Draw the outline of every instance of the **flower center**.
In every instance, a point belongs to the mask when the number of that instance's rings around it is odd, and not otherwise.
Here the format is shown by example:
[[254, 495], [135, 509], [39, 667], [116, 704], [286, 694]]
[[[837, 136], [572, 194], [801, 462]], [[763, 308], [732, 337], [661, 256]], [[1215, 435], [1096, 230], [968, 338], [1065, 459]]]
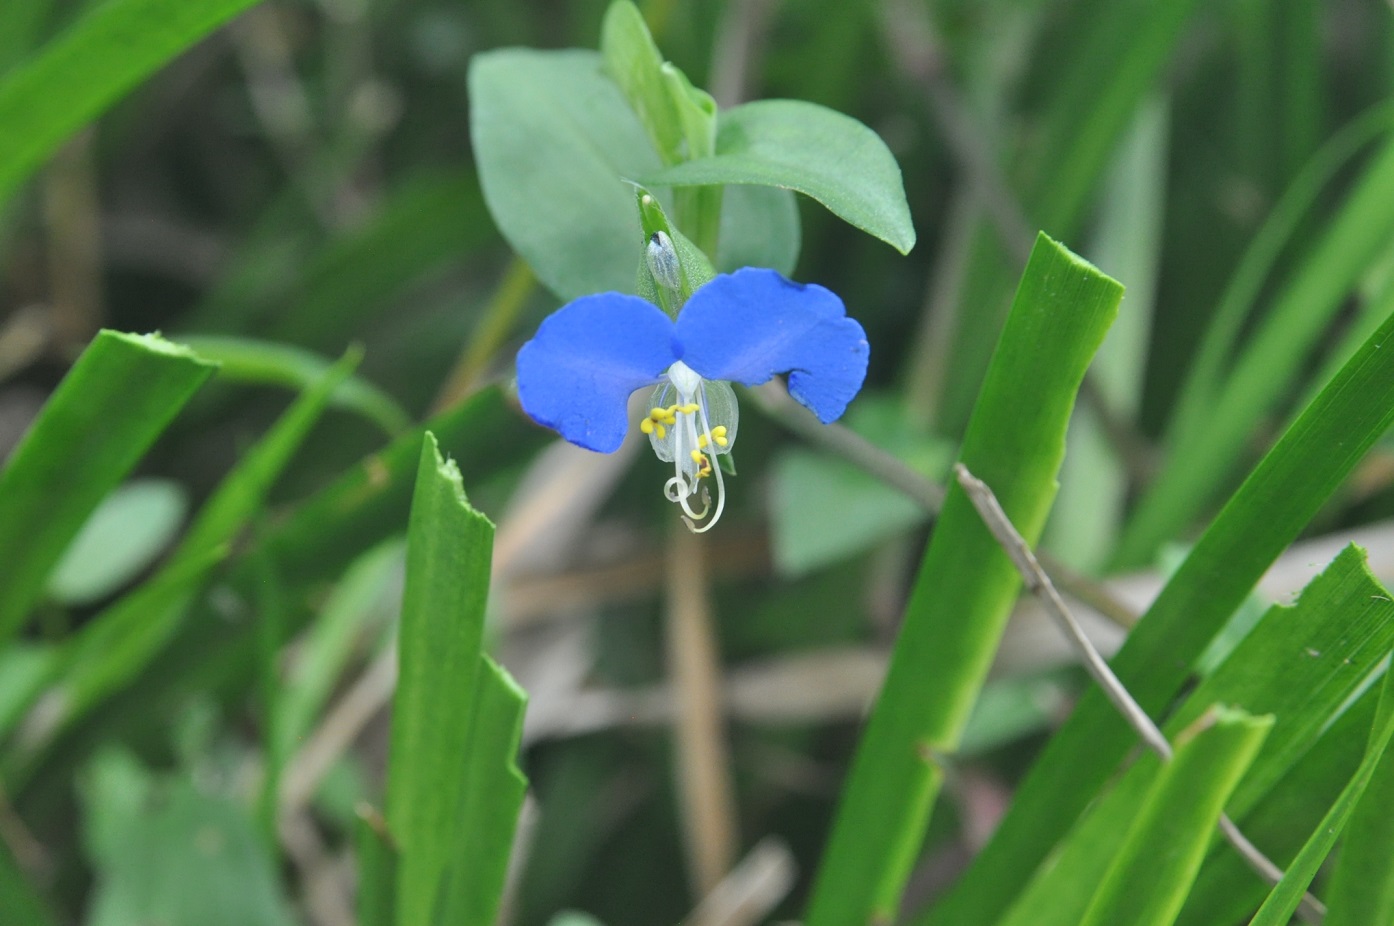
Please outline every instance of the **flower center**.
[[[647, 435], [659, 460], [674, 463], [674, 476], [665, 483], [665, 496], [683, 509], [685, 521], [694, 532], [703, 532], [715, 524], [724, 509], [724, 481], [716, 456], [729, 452], [736, 435], [738, 412], [734, 394], [729, 384], [717, 381], [707, 381], [680, 361], [673, 364], [665, 375], [666, 381], [655, 389], [649, 413], [639, 421], [639, 429]], [[714, 475], [717, 496], [714, 510], [705, 480]], [[691, 499], [700, 495], [701, 510], [694, 509]], [[696, 523], [705, 520], [699, 528]]]

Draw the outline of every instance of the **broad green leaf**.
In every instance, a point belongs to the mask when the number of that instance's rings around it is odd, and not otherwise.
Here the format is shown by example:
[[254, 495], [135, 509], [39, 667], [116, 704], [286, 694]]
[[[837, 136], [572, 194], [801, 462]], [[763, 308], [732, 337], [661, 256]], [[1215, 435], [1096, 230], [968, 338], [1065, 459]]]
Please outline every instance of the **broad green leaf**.
[[[1274, 606], [1222, 664], [1193, 691], [1162, 728], [1168, 736], [1177, 736], [1215, 703], [1238, 704], [1277, 718], [1260, 752], [1227, 802], [1226, 810], [1237, 819], [1254, 807], [1297, 763], [1368, 675], [1368, 667], [1379, 660], [1394, 641], [1394, 606], [1383, 587], [1371, 577], [1360, 549], [1348, 546], [1304, 591], [1294, 606]], [[1159, 769], [1151, 755], [1134, 764], [1106, 796], [1097, 801], [1017, 901], [1001, 926], [1075, 926], [1105, 868], [1118, 853], [1124, 832], [1136, 819], [1142, 798]]]
[[[219, 379], [229, 381], [284, 386], [300, 391], [321, 378], [333, 363], [312, 352], [286, 344], [249, 338], [209, 335], [185, 336], [182, 341], [203, 356], [220, 364]], [[331, 404], [354, 412], [373, 422], [389, 435], [399, 434], [411, 426], [411, 417], [392, 397], [359, 376], [352, 376], [343, 382], [331, 397]]]
[[745, 185], [731, 185], [724, 189], [718, 249], [715, 261], [718, 272], [729, 272], [746, 266], [765, 267], [774, 269], [787, 277], [793, 277], [801, 249], [801, 223], [794, 194], [790, 191], [772, 187]]
[[125, 586], [154, 560], [174, 539], [183, 523], [189, 504], [186, 491], [179, 483], [161, 479], [134, 479], [120, 486], [98, 506], [68, 547], [48, 579], [47, 596], [60, 604], [76, 606], [93, 603]]
[[276, 865], [245, 808], [225, 797], [207, 794], [186, 777], [157, 780], [125, 754], [110, 752], [99, 754], [87, 771], [84, 792], [89, 853], [98, 877], [86, 923], [90, 926], [129, 926], [134, 923], [196, 923], [207, 926], [293, 926], [296, 920], [281, 892]]
[[787, 188], [811, 196], [844, 220], [908, 254], [916, 240], [899, 169], [891, 152], [875, 133], [857, 120], [816, 104], [792, 100], [769, 100], [749, 103], [724, 112], [720, 115], [716, 154], [646, 174], [641, 181], [651, 185], [699, 185], [752, 184]]
[[[1394, 419], [1394, 318], [1390, 317], [1292, 425], [1226, 505], [1130, 635], [1111, 665], [1145, 711], [1159, 712], [1175, 698], [1193, 664], [1282, 550], [1290, 544]], [[992, 923], [1020, 892], [1003, 885], [1025, 885], [1036, 868], [1075, 821], [1135, 742], [1135, 735], [1102, 694], [1090, 690], [1045, 749], [1016, 792], [1013, 803], [994, 836], [947, 899], [920, 921], [925, 926]]]
[[0, 473], [0, 642], [13, 635], [41, 594], [50, 571], [97, 505], [127, 474], [215, 367], [190, 351], [156, 336], [139, 336], [101, 331], [69, 372]]
[[204, 0], [195, 4], [184, 0], [112, 0], [89, 7], [85, 15], [23, 65], [0, 78], [0, 124], [6, 128], [0, 138], [0, 204], [74, 131], [91, 121], [146, 78], [223, 23], [259, 0]]
[[[441, 458], [434, 436], [428, 433], [423, 442], [408, 531], [405, 584], [398, 645], [399, 679], [393, 704], [388, 766], [386, 817], [400, 854], [396, 880], [396, 926], [429, 926], [434, 922], [459, 841], [466, 836], [459, 829], [471, 742], [471, 716], [478, 708], [477, 694], [494, 525], [467, 503], [456, 465]], [[490, 847], [477, 845], [471, 852], [479, 860]]]
[[44, 736], [33, 745], [45, 746], [49, 738], [144, 669], [169, 642], [187, 613], [190, 603], [212, 567], [222, 559], [228, 546], [264, 507], [266, 497], [325, 410], [331, 395], [353, 370], [362, 354], [352, 350], [302, 395], [241, 459], [202, 507], [180, 545], [157, 576], [99, 613], [66, 642], [62, 678], [56, 683], [49, 708], [44, 713]]
[[1362, 275], [1385, 253], [1394, 234], [1394, 213], [1387, 206], [1394, 198], [1394, 142], [1388, 142], [1369, 165], [1323, 236], [1307, 253], [1279, 293], [1269, 313], [1233, 366], [1233, 371], [1189, 432], [1176, 435], [1165, 466], [1145, 493], [1126, 528], [1113, 560], [1117, 567], [1140, 563], [1208, 504], [1230, 476], [1249, 445], [1256, 426], [1292, 391], [1291, 383], [1322, 332], [1331, 322]]
[[[1250, 922], [1250, 926], [1285, 926], [1296, 911], [1302, 897], [1359, 804], [1367, 788], [1382, 767], [1392, 764], [1387, 751], [1394, 736], [1394, 672], [1385, 672], [1376, 719], [1364, 756], [1358, 768], [1318, 826]], [[1383, 829], [1387, 829], [1389, 807], [1382, 806], [1373, 811], [1383, 816]]]
[[504, 49], [478, 54], [470, 61], [470, 132], [486, 202], [503, 235], [547, 287], [564, 301], [599, 291], [634, 292], [635, 263], [642, 255], [642, 240], [629, 181], [638, 181], [661, 164], [644, 132], [616, 85], [602, 73], [600, 55], [582, 50], [547, 52], [519, 49]]
[[1130, 926], [1171, 926], [1201, 865], [1226, 799], [1255, 756], [1274, 720], [1271, 715], [1256, 717], [1236, 709], [1217, 707], [1202, 716], [1178, 736], [1174, 756], [1167, 762], [1144, 797], [1138, 813], [1080, 922], [1080, 926], [1109, 926], [1126, 923]]
[[9, 0], [0, 7], [0, 79], [4, 78], [8, 71], [21, 62], [37, 42], [50, 16], [53, 0]]
[[[955, 482], [949, 491], [914, 586], [883, 688], [862, 738], [839, 807], [807, 917], [808, 926], [835, 926], [894, 918], [902, 890], [916, 858], [943, 775], [934, 755], [954, 751], [986, 675], [1020, 583], [1017, 571], [986, 529], [968, 497]], [[1029, 261], [960, 454], [961, 461], [993, 489], [1007, 514], [1029, 543], [1038, 539], [1055, 492], [1067, 424], [1083, 374], [1118, 310], [1122, 287], [1042, 234]]]

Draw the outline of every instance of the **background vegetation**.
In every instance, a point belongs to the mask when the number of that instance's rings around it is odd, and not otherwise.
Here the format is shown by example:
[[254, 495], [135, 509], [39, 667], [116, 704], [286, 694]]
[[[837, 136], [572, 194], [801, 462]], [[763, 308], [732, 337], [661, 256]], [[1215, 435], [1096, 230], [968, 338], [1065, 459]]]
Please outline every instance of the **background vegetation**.
[[[485, 202], [471, 139], [470, 63], [497, 47], [597, 48], [608, 3], [492, 0], [6, 0], [0, 7], [0, 456], [0, 910], [4, 924], [488, 923], [500, 898], [507, 923], [651, 923], [864, 922], [876, 911], [922, 924], [1234, 923], [1286, 923], [1311, 880], [1331, 926], [1392, 921], [1394, 848], [1382, 822], [1394, 793], [1394, 696], [1380, 676], [1394, 641], [1394, 465], [1394, 351], [1386, 346], [1394, 304], [1394, 10], [1378, 0], [1155, 2], [1143, 0], [708, 0], [638, 4], [662, 53], [725, 107], [766, 97], [808, 100], [857, 117], [880, 134], [899, 162], [918, 240], [907, 257], [800, 196], [796, 218], [772, 206], [742, 246], [840, 293], [872, 342], [872, 371], [842, 430], [811, 429], [772, 392], [744, 393], [739, 462], [723, 524], [699, 540], [685, 533], [660, 493], [663, 469], [635, 446], [606, 458], [556, 444], [521, 414], [509, 393], [513, 353], [559, 301], [556, 270], [515, 257]], [[1036, 606], [1019, 604], [998, 641], [1017, 578], [951, 478], [958, 457], [989, 482], [1108, 653], [1144, 610], [1114, 669], [1178, 750], [1169, 764], [1142, 758], [1116, 774], [1138, 741]], [[1273, 891], [1212, 833], [1220, 808], [1289, 876]], [[853, 756], [901, 626], [901, 649], [854, 775]], [[1117, 292], [1037, 229], [1128, 287], [1110, 330]], [[541, 189], [539, 215], [576, 204]], [[585, 112], [537, 119], [544, 133]]]

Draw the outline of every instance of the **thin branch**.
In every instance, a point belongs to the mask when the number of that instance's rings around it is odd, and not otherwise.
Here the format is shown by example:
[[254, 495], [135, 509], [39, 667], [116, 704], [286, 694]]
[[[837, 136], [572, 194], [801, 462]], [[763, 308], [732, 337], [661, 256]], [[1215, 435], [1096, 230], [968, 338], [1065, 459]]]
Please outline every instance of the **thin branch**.
[[[1039, 599], [1066, 637], [1071, 640], [1088, 671], [1110, 701], [1144, 742], [1166, 762], [1172, 758], [1173, 750], [1160, 729], [1130, 694], [1089, 640], [1025, 541], [1012, 524], [989, 487], [971, 474], [963, 464], [955, 464], [955, 476], [982, 518], [983, 522], [1015, 565], [1027, 589]], [[1272, 885], [1282, 879], [1283, 871], [1249, 841], [1227, 816], [1222, 815], [1218, 827], [1234, 848], [1257, 873]], [[1326, 910], [1320, 901], [1307, 892], [1301, 910], [1304, 920], [1319, 923]]]

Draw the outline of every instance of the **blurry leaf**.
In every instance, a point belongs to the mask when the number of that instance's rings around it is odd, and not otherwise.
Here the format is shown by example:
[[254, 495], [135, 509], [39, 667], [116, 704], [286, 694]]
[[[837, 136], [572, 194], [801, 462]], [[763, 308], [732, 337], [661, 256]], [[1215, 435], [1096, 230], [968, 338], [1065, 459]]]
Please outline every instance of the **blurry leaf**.
[[908, 254], [916, 239], [897, 163], [885, 144], [871, 129], [854, 119], [819, 105], [796, 100], [767, 100], [742, 105], [720, 114], [716, 155], [645, 174], [640, 182], [656, 185], [696, 185], [751, 184], [780, 187], [801, 192], [816, 199], [841, 218]]
[[[1293, 424], [1234, 495], [1133, 630], [1111, 665], [1145, 711], [1159, 712], [1174, 700], [1197, 658], [1277, 557], [1295, 538], [1394, 419], [1394, 350], [1387, 349], [1394, 327], [1391, 316]], [[1090, 690], [1055, 735], [1015, 793], [1014, 802], [993, 837], [948, 898], [920, 921], [921, 926], [972, 926], [993, 923], [1018, 895], [1020, 889], [1004, 890], [1003, 885], [1023, 885], [1078, 818], [1136, 742], [1136, 736], [1100, 691]]]
[[42, 591], [50, 571], [96, 506], [126, 475], [215, 367], [190, 351], [156, 336], [137, 336], [105, 331], [99, 333], [69, 372], [0, 473], [0, 643], [16, 632]]
[[481, 656], [483, 629], [490, 574], [493, 525], [467, 503], [456, 464], [442, 460], [434, 436], [428, 433], [423, 443], [408, 532], [406, 577], [399, 636], [399, 680], [393, 707], [388, 766], [387, 821], [400, 853], [396, 881], [396, 926], [430, 926], [438, 921], [492, 923], [500, 897], [524, 782], [513, 764], [521, 724], [522, 694], [499, 668]]
[[774, 187], [747, 185], [733, 185], [725, 187], [716, 266], [719, 272], [729, 272], [745, 266], [766, 267], [774, 269], [787, 277], [792, 277], [799, 257], [801, 246], [801, 223], [794, 194], [790, 191]]
[[[319, 379], [332, 365], [331, 361], [309, 351], [276, 342], [230, 336], [197, 335], [184, 337], [182, 341], [203, 356], [220, 364], [219, 380], [283, 386], [300, 391]], [[388, 435], [400, 434], [411, 426], [411, 417], [393, 398], [356, 374], [344, 381], [331, 397], [331, 405], [357, 413], [375, 423]]]
[[89, 850], [98, 877], [86, 926], [129, 926], [148, 923], [195, 924], [202, 926], [293, 926], [297, 922], [280, 890], [275, 864], [244, 808], [230, 800], [201, 793], [190, 780], [181, 777], [163, 781], [152, 778], [129, 757], [119, 753], [102, 753], [92, 762], [84, 791]]
[[50, 15], [53, 0], [9, 0], [0, 6], [0, 78], [4, 77], [10, 69], [20, 63], [35, 45]]
[[163, 569], [153, 578], [102, 611], [70, 638], [65, 648], [63, 676], [56, 684], [51, 708], [45, 712], [44, 735], [32, 744], [41, 748], [56, 733], [143, 670], [175, 634], [207, 572], [226, 555], [226, 547], [264, 507], [265, 498], [324, 411], [333, 392], [355, 367], [362, 353], [351, 351], [296, 400], [269, 431], [242, 457], [202, 507], [189, 530]]
[[366, 620], [383, 609], [386, 590], [400, 569], [403, 552], [402, 543], [392, 540], [372, 549], [351, 563], [302, 639], [296, 645], [293, 659], [287, 667], [273, 724], [273, 733], [282, 755], [289, 755], [298, 741], [308, 734], [319, 712], [329, 700], [356, 646], [360, 645]]
[[0, 844], [0, 910], [4, 913], [6, 926], [56, 926], [57, 920], [26, 877], [19, 869], [7, 846]]
[[1203, 859], [1226, 800], [1261, 745], [1274, 720], [1271, 715], [1256, 717], [1232, 708], [1215, 707], [1178, 735], [1173, 758], [1165, 763], [1139, 807], [1137, 818], [1126, 834], [1079, 926], [1170, 926], [1181, 907]]
[[[1296, 911], [1303, 896], [1380, 768], [1391, 764], [1388, 747], [1394, 735], [1394, 672], [1385, 672], [1374, 727], [1360, 765], [1326, 815], [1293, 861], [1251, 921], [1250, 926], [1285, 926]], [[1376, 810], [1382, 818], [1383, 828], [1387, 829], [1389, 807], [1381, 806]]]
[[599, 291], [634, 292], [636, 263], [642, 255], [642, 240], [631, 187], [624, 180], [636, 181], [659, 166], [658, 157], [616, 85], [602, 73], [600, 55], [582, 50], [547, 52], [505, 48], [473, 56], [470, 67], [471, 135], [485, 197], [496, 223], [513, 248], [527, 261], [540, 280], [563, 301]]
[[1233, 371], [1186, 432], [1175, 434], [1166, 463], [1137, 506], [1115, 551], [1114, 566], [1132, 566], [1145, 561], [1158, 546], [1197, 515], [1232, 476], [1260, 421], [1292, 392], [1292, 382], [1323, 330], [1329, 325], [1362, 275], [1386, 252], [1394, 230], [1394, 211], [1387, 208], [1394, 199], [1394, 142], [1388, 142], [1368, 166], [1316, 245], [1304, 254], [1277, 295], [1270, 310], [1237, 359], [1228, 358]]
[[[1020, 587], [1020, 577], [956, 481], [950, 487], [916, 579], [885, 682], [860, 743], [808, 910], [807, 926], [835, 926], [894, 918], [904, 884], [918, 855], [944, 770], [932, 755], [955, 751]], [[1033, 250], [960, 453], [961, 462], [994, 490], [1004, 509], [1029, 544], [1037, 541], [1053, 500], [1068, 422], [1083, 374], [1118, 310], [1122, 287], [1043, 234]]]
[[195, 4], [184, 0], [112, 0], [89, 6], [83, 16], [19, 68], [0, 79], [0, 124], [6, 128], [0, 136], [0, 205], [71, 133], [94, 119], [143, 80], [240, 11], [256, 4], [257, 0], [204, 0]]
[[793, 450], [779, 454], [772, 470], [771, 517], [771, 541], [776, 567], [784, 576], [797, 577], [859, 553], [928, 519], [929, 514], [907, 496], [870, 476], [850, 462], [811, 451]]
[[0, 735], [9, 730], [41, 692], [58, 663], [59, 647], [50, 643], [33, 643], [16, 641], [0, 649]]
[[79, 606], [95, 602], [125, 586], [167, 548], [182, 526], [188, 507], [187, 491], [178, 483], [161, 479], [135, 479], [119, 487], [97, 507], [64, 553], [48, 580], [47, 596], [63, 605]]

